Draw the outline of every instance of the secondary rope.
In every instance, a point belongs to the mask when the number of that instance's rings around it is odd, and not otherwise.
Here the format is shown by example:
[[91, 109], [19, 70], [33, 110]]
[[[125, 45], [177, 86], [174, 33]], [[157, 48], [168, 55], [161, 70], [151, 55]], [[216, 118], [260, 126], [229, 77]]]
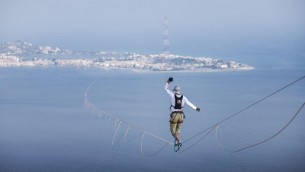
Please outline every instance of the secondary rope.
[[266, 142], [272, 139], [278, 135], [288, 127], [291, 123], [298, 115], [299, 113], [303, 108], [305, 104], [305, 101], [303, 104], [294, 115], [286, 125], [273, 135], [266, 139], [251, 145], [247, 146], [244, 147], [233, 151], [227, 149], [221, 144], [220, 143], [218, 137], [218, 129], [219, 125], [217, 125], [216, 130], [215, 128], [216, 132], [215, 134], [216, 140], [217, 142], [220, 147], [224, 150], [231, 153], [236, 153], [246, 149], [248, 149], [252, 147], [257, 146]]
[[[237, 112], [224, 119], [212, 126], [199, 132], [193, 136], [185, 140], [183, 143], [185, 143], [199, 136], [207, 131], [211, 129], [212, 130], [220, 124], [236, 116], [242, 112], [243, 112], [248, 109], [263, 101], [276, 94], [291, 86], [304, 79], [305, 77], [305, 75], [279, 89], [264, 97], [253, 103]], [[199, 143], [206, 135], [204, 135], [200, 140], [199, 142], [196, 142], [190, 146], [185, 150], [187, 150]], [[243, 149], [242, 149], [238, 151], [245, 150]], [[290, 124], [289, 122], [288, 126]], [[286, 128], [285, 126], [284, 130]], [[210, 133], [210, 132], [211, 131], [207, 132]], [[292, 119], [293, 120], [295, 117]], [[253, 147], [252, 145], [251, 147]]]
[[89, 101], [88, 97], [88, 93], [93, 85], [96, 83], [99, 78], [98, 76], [87, 88], [84, 95], [85, 103], [84, 101], [85, 107], [86, 107], [91, 110], [91, 113], [94, 114], [98, 115], [99, 117], [103, 117], [107, 119], [111, 119], [114, 120], [115, 133], [114, 134], [112, 140], [112, 145], [115, 145], [115, 141], [117, 137], [118, 132], [123, 124], [128, 127], [124, 132], [124, 133], [122, 137], [125, 142], [128, 140], [126, 138], [131, 128], [138, 130], [141, 134], [138, 136], [141, 136], [140, 148], [140, 152], [144, 155], [143, 147], [144, 137], [145, 135], [149, 135], [153, 137], [154, 138], [159, 140], [165, 144], [162, 148], [151, 155], [146, 155], [149, 156], [154, 156], [161, 152], [163, 149], [169, 145], [173, 145], [173, 142], [167, 140], [159, 136], [148, 131], [138, 127], [130, 123], [123, 120], [117, 116], [113, 114], [104, 111]]
[[[119, 129], [122, 124], [125, 124], [127, 127], [124, 134], [124, 139], [126, 142], [126, 137], [128, 132], [130, 128], [134, 128], [140, 131], [143, 134], [140, 134], [141, 138], [140, 149], [142, 155], [143, 153], [143, 149], [144, 135], [147, 134], [164, 142], [165, 146], [160, 149], [160, 150], [153, 154], [153, 156], [160, 152], [166, 147], [169, 145], [173, 145], [173, 143], [167, 140], [147, 131], [133, 125], [119, 118], [115, 115], [105, 112], [103, 110], [91, 103], [87, 97], [87, 95], [92, 86], [95, 84], [98, 79], [97, 77], [87, 88], [85, 92], [85, 106], [91, 110], [93, 114], [98, 114], [100, 117], [103, 116], [106, 118], [115, 120], [115, 126], [116, 130], [114, 135], [113, 137], [112, 144], [114, 144], [115, 139]], [[218, 140], [218, 135], [219, 125], [232, 118], [263, 101], [276, 94], [291, 86], [305, 78], [305, 76], [303, 76], [298, 79], [273, 92], [270, 94], [262, 98], [246, 107], [235, 113], [215, 124], [203, 130], [191, 137], [185, 140], [183, 143], [185, 143], [205, 133], [199, 140], [190, 146], [180, 152], [181, 153], [182, 153], [188, 150], [200, 142], [209, 134], [213, 131], [215, 130], [216, 132], [216, 140], [219, 144], [220, 143]], [[234, 151], [227, 151], [233, 153], [234, 153], [259, 145], [268, 141], [272, 139], [278, 135], [287, 128], [296, 117], [303, 108], [305, 106], [305, 102], [295, 114], [291, 120], [280, 130], [276, 133], [270, 137], [264, 140], [259, 142], [239, 149]], [[220, 144], [218, 145], [224, 149], [226, 149]]]

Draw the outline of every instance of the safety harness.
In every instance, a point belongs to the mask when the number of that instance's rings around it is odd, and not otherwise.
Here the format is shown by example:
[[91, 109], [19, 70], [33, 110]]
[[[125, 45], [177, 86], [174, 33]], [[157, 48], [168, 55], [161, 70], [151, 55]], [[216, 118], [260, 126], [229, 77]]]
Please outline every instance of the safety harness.
[[[176, 110], [171, 113], [171, 117], [172, 119], [174, 114], [175, 114], [174, 118], [176, 118], [177, 113], [181, 113], [183, 114], [183, 118], [185, 118], [185, 116], [183, 112], [182, 102], [183, 96], [182, 94], [179, 98], [177, 95], [177, 94], [174, 95], [175, 99], [175, 105], [171, 105], [170, 108], [171, 109], [172, 107]], [[170, 120], [170, 123], [174, 124], [176, 123]], [[179, 121], [178, 124], [183, 123], [183, 121]]]
[[176, 111], [180, 112], [181, 111], [182, 113], [183, 109], [182, 104], [183, 95], [182, 94], [179, 98], [177, 95], [177, 94], [174, 95], [175, 99], [175, 105], [171, 105], [170, 108], [171, 110], [172, 106]]

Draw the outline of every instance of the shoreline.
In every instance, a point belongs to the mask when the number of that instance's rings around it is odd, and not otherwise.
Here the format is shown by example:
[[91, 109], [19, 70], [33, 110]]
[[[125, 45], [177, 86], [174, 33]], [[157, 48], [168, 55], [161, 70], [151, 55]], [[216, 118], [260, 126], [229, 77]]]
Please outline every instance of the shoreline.
[[96, 69], [98, 70], [99, 69], [107, 71], [114, 71], [112, 72], [119, 71], [125, 71], [137, 73], [204, 73], [223, 72], [234, 72], [247, 71], [254, 70], [257, 68], [250, 66], [249, 66], [238, 68], [217, 69], [212, 69], [192, 70], [143, 70], [128, 68], [123, 68], [107, 67], [109, 68], [104, 67], [84, 66], [62, 66], [50, 65], [46, 65], [28, 66], [26, 65], [22, 66], [12, 65], [10, 66], [0, 66], [0, 69], [9, 69], [7, 68], [14, 69], [53, 69], [57, 68], [62, 69]]
[[62, 67], [85, 68], [101, 68], [107, 70], [125, 70], [144, 73], [161, 72], [217, 72], [230, 71], [253, 70], [255, 67], [230, 60], [225, 60], [209, 57], [197, 57], [174, 54], [167, 53], [155, 54], [148, 54], [112, 52], [73, 51], [55, 48], [32, 45], [31, 43], [23, 42], [3, 42], [0, 46], [1, 53], [0, 54], [0, 67], [25, 67], [29, 68], [38, 67]]

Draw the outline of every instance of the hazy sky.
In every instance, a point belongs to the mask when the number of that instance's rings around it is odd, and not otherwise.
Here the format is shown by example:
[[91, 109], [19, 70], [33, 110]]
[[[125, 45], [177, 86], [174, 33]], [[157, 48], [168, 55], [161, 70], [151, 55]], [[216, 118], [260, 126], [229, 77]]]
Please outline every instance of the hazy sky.
[[169, 20], [169, 28], [170, 50], [175, 52], [192, 51], [218, 51], [231, 47], [232, 49], [264, 44], [269, 48], [285, 45], [292, 47], [298, 47], [305, 42], [305, 0], [299, 0], [148, 0], [33, 0], [0, 0], [0, 22], [1, 28], [0, 41], [22, 40], [32, 42], [36, 44], [57, 46], [68, 49], [111, 50], [125, 51], [154, 52], [162, 51], [163, 25], [163, 17], [167, 16]]

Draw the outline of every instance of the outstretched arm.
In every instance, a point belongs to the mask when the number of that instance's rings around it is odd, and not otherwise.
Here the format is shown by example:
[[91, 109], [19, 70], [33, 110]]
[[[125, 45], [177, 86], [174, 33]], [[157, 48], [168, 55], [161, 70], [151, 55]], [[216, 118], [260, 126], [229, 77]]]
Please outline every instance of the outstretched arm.
[[185, 96], [185, 103], [189, 106], [195, 110], [199, 112], [200, 110], [200, 108], [195, 106], [196, 105], [192, 104]]

